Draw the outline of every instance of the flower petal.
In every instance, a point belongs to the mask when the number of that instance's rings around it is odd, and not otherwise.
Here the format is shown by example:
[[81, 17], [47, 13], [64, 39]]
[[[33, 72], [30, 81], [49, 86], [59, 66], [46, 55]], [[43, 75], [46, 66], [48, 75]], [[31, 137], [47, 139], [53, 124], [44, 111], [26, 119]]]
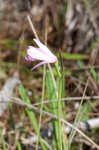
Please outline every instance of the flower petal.
[[31, 58], [28, 54], [25, 58], [25, 60], [28, 62], [32, 62], [37, 60], [32, 58]]
[[50, 57], [51, 60], [55, 60], [56, 62], [57, 58], [54, 54], [53, 56], [53, 54], [47, 47], [38, 40], [36, 39], [34, 39], [35, 42], [40, 48], [43, 53], [47, 55], [46, 56]]
[[38, 67], [49, 62], [45, 61], [42, 61], [44, 62], [41, 62], [33, 67], [32, 70], [33, 70]]
[[27, 51], [27, 55], [31, 57], [33, 59], [46, 61], [50, 61], [50, 58], [44, 54], [43, 54], [39, 48], [34, 48], [36, 47], [29, 46], [29, 49]]

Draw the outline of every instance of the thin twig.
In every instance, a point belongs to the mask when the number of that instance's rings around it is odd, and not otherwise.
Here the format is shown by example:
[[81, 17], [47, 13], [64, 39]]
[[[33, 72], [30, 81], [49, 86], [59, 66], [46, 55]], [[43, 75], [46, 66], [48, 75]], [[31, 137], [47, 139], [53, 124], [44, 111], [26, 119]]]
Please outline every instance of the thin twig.
[[29, 22], [31, 28], [37, 40], [38, 39], [39, 41], [39, 38], [37, 34], [33, 24], [29, 15], [28, 14], [27, 18]]
[[[61, 101], [81, 101], [82, 99], [82, 97], [68, 97], [66, 98], [62, 98]], [[85, 96], [84, 95], [83, 100], [87, 100], [85, 101], [93, 99], [98, 100], [99, 98], [99, 96]], [[42, 103], [45, 104], [52, 103], [58, 101], [54, 99], [51, 100], [53, 101], [47, 100], [46, 100]], [[35, 106], [41, 105], [41, 102], [33, 104]]]
[[[83, 103], [83, 98], [85, 95], [88, 85], [88, 79], [83, 93], [83, 94], [80, 104], [78, 111], [76, 115], [75, 121], [74, 122], [74, 126], [76, 126], [78, 128], [80, 121], [82, 116], [81, 107]], [[72, 127], [72, 131], [70, 136], [70, 140], [72, 143], [72, 140], [75, 134], [76, 134], [76, 129], [75, 131]]]
[[[62, 98], [61, 101], [81, 101], [82, 99], [82, 97], [69, 97], [65, 98]], [[87, 96], [83, 97], [83, 100], [87, 101], [88, 100], [93, 100], [91, 99], [95, 100], [99, 100], [99, 96]], [[52, 101], [48, 100], [44, 100], [43, 104], [46, 104], [56, 102], [58, 100], [52, 99]], [[41, 105], [41, 102], [40, 102], [33, 104], [33, 106], [36, 106]], [[7, 103], [9, 101], [5, 100], [7, 101], [2, 101], [1, 99], [0, 103]], [[15, 98], [18, 99], [20, 98]], [[14, 98], [13, 96], [12, 98]]]

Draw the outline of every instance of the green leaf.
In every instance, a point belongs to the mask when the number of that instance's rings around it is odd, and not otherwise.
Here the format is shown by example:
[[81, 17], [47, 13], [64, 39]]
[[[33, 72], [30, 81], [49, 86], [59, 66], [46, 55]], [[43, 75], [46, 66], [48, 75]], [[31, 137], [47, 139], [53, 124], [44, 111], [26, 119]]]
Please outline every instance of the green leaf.
[[[28, 116], [31, 122], [36, 133], [38, 133], [38, 126], [35, 114], [33, 111], [32, 109], [32, 111], [28, 108], [25, 109]], [[27, 95], [27, 94], [23, 86], [24, 85], [20, 85], [19, 87], [19, 91], [22, 98], [22, 100], [28, 104], [30, 104], [31, 103], [28, 96]]]
[[99, 77], [94, 69], [94, 68], [91, 67], [90, 71], [92, 74], [94, 78], [97, 82], [99, 85]]
[[3, 150], [7, 150], [5, 140], [3, 135], [2, 134], [2, 129], [0, 127], [0, 137], [2, 145], [2, 148]]
[[[46, 88], [47, 98], [51, 100], [50, 107], [50, 109], [54, 115], [55, 114], [57, 117], [58, 113], [58, 105], [57, 101], [53, 101], [53, 99], [57, 99], [56, 94], [56, 88], [55, 90], [53, 82], [50, 72], [47, 71], [46, 76]], [[55, 120], [53, 122], [53, 126], [55, 137], [54, 135], [55, 139], [53, 140], [57, 140], [53, 142], [55, 145], [55, 142], [57, 146], [58, 138], [58, 122], [59, 121]]]
[[90, 56], [82, 54], [74, 53], [75, 54], [67, 53], [61, 53], [61, 54], [64, 59], [75, 60], [79, 60], [88, 59], [89, 57]]
[[92, 110], [91, 105], [88, 103], [86, 103], [81, 106], [81, 110], [80, 111], [82, 112], [81, 116], [82, 114], [81, 121], [85, 121], [89, 119], [89, 115]]

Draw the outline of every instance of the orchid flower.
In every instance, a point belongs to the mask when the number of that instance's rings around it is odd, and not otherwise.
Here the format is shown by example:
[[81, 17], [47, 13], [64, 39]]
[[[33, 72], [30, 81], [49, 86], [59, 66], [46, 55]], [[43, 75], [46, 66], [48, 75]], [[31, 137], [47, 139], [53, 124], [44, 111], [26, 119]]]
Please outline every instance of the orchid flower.
[[46, 47], [48, 46], [46, 46], [39, 41], [40, 40], [34, 39], [35, 42], [38, 46], [38, 48], [32, 47], [34, 46], [29, 46], [28, 50], [27, 51], [27, 56], [25, 57], [26, 61], [30, 62], [37, 61], [37, 60], [42, 61], [31, 69], [34, 69], [44, 64], [49, 63], [56, 63], [58, 60], [56, 56]]

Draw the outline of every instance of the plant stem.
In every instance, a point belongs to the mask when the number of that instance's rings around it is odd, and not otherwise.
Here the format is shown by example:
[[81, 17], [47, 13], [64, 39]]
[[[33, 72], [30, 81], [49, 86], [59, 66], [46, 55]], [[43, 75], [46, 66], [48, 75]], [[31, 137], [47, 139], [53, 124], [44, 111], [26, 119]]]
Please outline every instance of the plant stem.
[[62, 150], [62, 133], [61, 120], [61, 95], [62, 85], [62, 81], [60, 76], [59, 80], [59, 84], [58, 95], [58, 136], [59, 140], [58, 138], [59, 142], [59, 144], [57, 145], [59, 145], [58, 148], [59, 146], [59, 150]]
[[49, 63], [48, 66], [50, 73], [52, 77], [53, 83], [55, 89], [56, 95], [56, 97], [58, 97], [57, 86], [56, 88], [56, 83], [52, 69]]
[[39, 125], [38, 134], [38, 138], [36, 146], [36, 150], [38, 150], [39, 141], [41, 141], [40, 138], [40, 129], [42, 117], [43, 103], [45, 91], [45, 83], [46, 69], [46, 65], [44, 65], [43, 72], [43, 81], [42, 94], [42, 98], [40, 110], [40, 114]]

